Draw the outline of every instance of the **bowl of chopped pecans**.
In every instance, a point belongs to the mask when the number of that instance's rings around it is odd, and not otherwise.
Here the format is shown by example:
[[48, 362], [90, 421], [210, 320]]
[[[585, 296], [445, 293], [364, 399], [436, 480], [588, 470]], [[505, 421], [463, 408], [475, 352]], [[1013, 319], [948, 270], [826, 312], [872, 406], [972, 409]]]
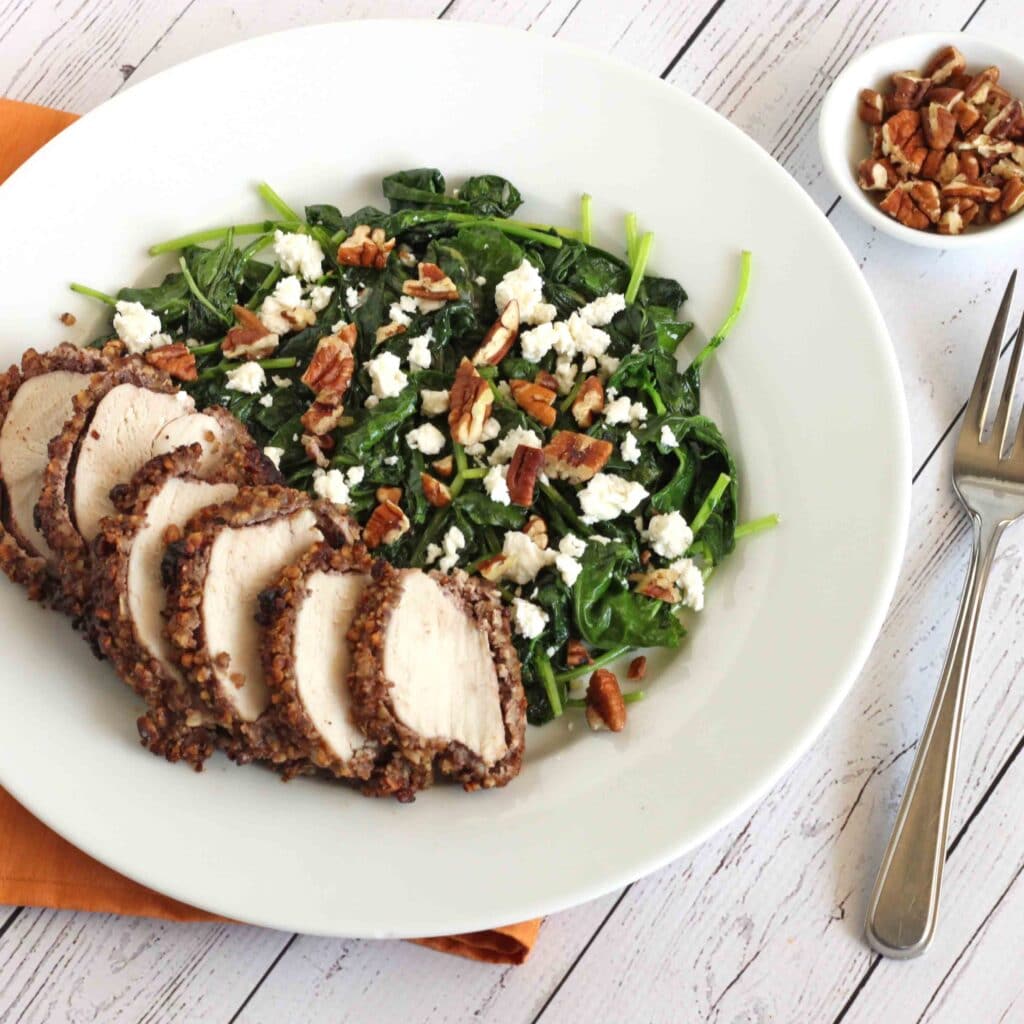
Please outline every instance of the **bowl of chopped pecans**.
[[825, 169], [843, 197], [871, 225], [900, 240], [924, 247], [947, 249], [1019, 241], [1024, 232], [1024, 150], [1024, 60], [1013, 51], [962, 33], [927, 33], [890, 40], [856, 57], [835, 79], [822, 106], [819, 125], [819, 145]]

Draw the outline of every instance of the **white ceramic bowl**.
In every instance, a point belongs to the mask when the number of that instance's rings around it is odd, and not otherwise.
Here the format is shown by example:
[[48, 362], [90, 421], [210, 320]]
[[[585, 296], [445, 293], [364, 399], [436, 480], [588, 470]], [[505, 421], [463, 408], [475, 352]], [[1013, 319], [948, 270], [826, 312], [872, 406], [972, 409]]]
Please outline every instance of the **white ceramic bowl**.
[[856, 167], [870, 153], [865, 125], [856, 117], [858, 94], [862, 88], [887, 89], [889, 76], [896, 71], [922, 68], [938, 50], [947, 45], [955, 45], [965, 55], [970, 71], [993, 65], [1000, 69], [1000, 82], [1015, 96], [1024, 96], [1024, 60], [1016, 52], [968, 34], [952, 32], [939, 32], [905, 36], [880, 44], [852, 60], [834, 81], [823, 102], [819, 123], [819, 146], [826, 171], [845, 201], [873, 226], [893, 237], [911, 244], [936, 249], [958, 249], [989, 244], [1006, 244], [1024, 238], [1024, 216], [1014, 215], [996, 225], [984, 225], [967, 229], [962, 235], [950, 236], [908, 228], [886, 215], [878, 208], [879, 193], [865, 193], [856, 182]]

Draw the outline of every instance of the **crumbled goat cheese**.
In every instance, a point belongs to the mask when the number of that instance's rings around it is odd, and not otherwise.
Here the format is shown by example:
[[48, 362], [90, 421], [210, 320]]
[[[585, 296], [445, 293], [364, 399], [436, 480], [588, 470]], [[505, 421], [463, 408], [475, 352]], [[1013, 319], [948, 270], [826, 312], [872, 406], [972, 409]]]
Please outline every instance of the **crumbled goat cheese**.
[[583, 569], [579, 561], [569, 555], [560, 553], [555, 556], [554, 562], [555, 567], [561, 576], [567, 586], [572, 587]]
[[268, 393], [258, 400], [258, 404], [264, 408], [268, 408], [272, 407], [274, 399], [272, 394]]
[[652, 517], [646, 530], [641, 530], [641, 537], [650, 543], [654, 552], [664, 558], [678, 558], [683, 555], [693, 542], [693, 534], [685, 519], [680, 512], [674, 510], [666, 514], [657, 514]]
[[531, 582], [540, 571], [554, 562], [555, 552], [539, 548], [528, 535], [519, 531], [507, 531], [504, 538], [502, 553], [506, 558], [501, 567], [501, 576], [521, 585]]
[[431, 352], [429, 347], [434, 338], [432, 330], [428, 329], [423, 335], [418, 336], [411, 341], [408, 359], [410, 367], [417, 369], [426, 369], [431, 366], [432, 358]]
[[497, 438], [501, 432], [501, 424], [495, 417], [489, 417], [485, 422], [482, 429], [482, 441], [487, 442], [491, 441]]
[[310, 235], [295, 233], [287, 233], [277, 230], [274, 237], [274, 252], [286, 274], [297, 274], [307, 281], [315, 280], [322, 276], [323, 251], [318, 241]]
[[334, 288], [326, 285], [317, 285], [312, 287], [309, 293], [308, 300], [310, 308], [316, 313], [320, 312], [328, 306], [334, 293]]
[[364, 467], [360, 465], [350, 467], [346, 471], [346, 477], [347, 483], [351, 486], [355, 486], [359, 484], [364, 480], [366, 471]]
[[397, 455], [393, 455], [387, 457], [383, 460], [384, 464], [389, 466], [393, 466], [397, 465], [399, 461], [399, 457]]
[[438, 566], [441, 571], [447, 573], [457, 565], [460, 552], [466, 543], [465, 536], [457, 526], [451, 526], [442, 540], [444, 555], [439, 561]]
[[535, 638], [543, 631], [549, 619], [548, 613], [536, 604], [521, 598], [513, 598], [513, 620], [515, 632], [527, 639]]
[[485, 286], [487, 282], [486, 276], [481, 275], [477, 275], [474, 280], [477, 285], [481, 287]]
[[407, 377], [400, 367], [400, 360], [398, 356], [389, 352], [384, 352], [365, 363], [372, 382], [373, 395], [379, 399], [397, 396], [406, 387]]
[[589, 373], [593, 371], [597, 368], [597, 361], [593, 356], [588, 356], [584, 361], [581, 368], [584, 373]]
[[476, 442], [464, 446], [464, 450], [467, 455], [473, 458], [482, 458], [486, 453], [485, 445], [481, 442]]
[[510, 430], [499, 442], [488, 458], [490, 465], [502, 464], [510, 461], [516, 450], [520, 445], [537, 448], [543, 448], [543, 441], [533, 430], [516, 427]]
[[615, 519], [624, 512], [632, 512], [648, 495], [648, 491], [638, 483], [618, 476], [599, 472], [578, 493], [579, 502], [584, 515], [584, 522], [605, 521]]
[[623, 460], [627, 462], [635, 464], [639, 461], [641, 455], [641, 451], [635, 435], [631, 432], [627, 432], [623, 441], [620, 446], [620, 453]]
[[678, 582], [684, 593], [683, 604], [697, 612], [703, 611], [704, 603], [704, 580], [700, 569], [692, 559], [682, 558], [671, 564], [670, 568], [680, 574]]
[[494, 301], [498, 310], [502, 311], [510, 301], [515, 300], [518, 305], [521, 323], [533, 325], [553, 321], [557, 312], [554, 306], [543, 301], [543, 283], [540, 273], [534, 265], [524, 258], [519, 267], [506, 273], [495, 289]]
[[507, 483], [508, 466], [494, 465], [488, 471], [483, 480], [483, 486], [491, 500], [504, 505], [509, 505], [511, 501]]
[[520, 349], [523, 357], [532, 362], [538, 362], [546, 356], [553, 348], [566, 349], [574, 346], [568, 326], [565, 322], [544, 322], [533, 328], [520, 334]]
[[572, 355], [579, 353], [588, 356], [596, 358], [604, 354], [611, 342], [610, 336], [604, 331], [583, 319], [578, 312], [573, 312], [568, 321], [568, 327], [575, 349]]
[[425, 564], [430, 565], [437, 561], [443, 554], [443, 549], [441, 546], [434, 543], [429, 543], [425, 553]]
[[392, 302], [389, 308], [389, 318], [391, 323], [398, 324], [402, 326], [407, 327], [411, 324], [412, 320], [410, 316], [403, 310], [398, 302]]
[[667, 447], [674, 448], [678, 447], [678, 441], [671, 429], [666, 425], [662, 425], [659, 439], [661, 444]]
[[560, 553], [576, 558], [580, 558], [585, 553], [587, 546], [587, 542], [573, 534], [566, 534], [559, 542], [558, 549]]
[[161, 330], [161, 322], [159, 317], [140, 303], [121, 300], [114, 305], [116, 310], [113, 320], [113, 325], [118, 337], [125, 345], [130, 354], [140, 354], [153, 347]]
[[420, 393], [422, 414], [429, 417], [445, 414], [450, 408], [450, 394], [448, 390], [435, 390], [423, 389]]
[[605, 380], [618, 370], [621, 360], [615, 357], [606, 354], [599, 357], [597, 361], [600, 368], [600, 374]]
[[558, 388], [560, 394], [564, 395], [569, 393], [572, 389], [577, 373], [577, 368], [569, 358], [565, 357], [560, 357], [556, 362], [554, 373]]
[[319, 497], [329, 500], [338, 505], [347, 505], [350, 499], [349, 488], [341, 471], [337, 469], [324, 470], [318, 467], [313, 474], [313, 491]]
[[362, 303], [362, 298], [360, 293], [355, 287], [348, 286], [345, 292], [345, 302], [347, 307], [353, 310], [358, 308]]
[[419, 307], [417, 300], [415, 297], [402, 294], [398, 300], [398, 304], [401, 310], [407, 313], [416, 313]]
[[578, 315], [591, 326], [601, 327], [605, 326], [611, 322], [615, 315], [625, 309], [626, 305], [625, 296], [620, 293], [609, 293], [594, 300], [577, 311]]
[[283, 448], [271, 446], [263, 447], [263, 453], [278, 470], [280, 467], [280, 461], [285, 451]]
[[343, 328], [347, 326], [347, 321], [342, 318], [335, 322], [331, 327], [331, 332], [334, 334], [338, 334]]
[[298, 277], [290, 276], [280, 280], [275, 287], [274, 292], [263, 300], [258, 317], [268, 330], [282, 336], [294, 330], [295, 326], [284, 314], [307, 306], [302, 296], [302, 284]]
[[[647, 417], [647, 410], [641, 402], [631, 402], [628, 396], [623, 395], [618, 397], [613, 396], [611, 401], [606, 403], [603, 411], [606, 423], [610, 425], [629, 423], [634, 427], [644, 422]], [[609, 390], [614, 393], [614, 388]]]
[[433, 455], [439, 453], [445, 446], [445, 436], [432, 424], [428, 423], [406, 433], [406, 442], [411, 449], [420, 451], [425, 455]]
[[266, 381], [265, 372], [258, 362], [249, 361], [227, 372], [225, 388], [253, 395], [258, 394], [262, 389]]
[[372, 409], [379, 405], [380, 399], [375, 395], [370, 394], [364, 401], [364, 407], [368, 409]]
[[271, 380], [276, 387], [284, 389], [292, 386], [293, 381], [289, 378], [276, 375], [272, 375]]

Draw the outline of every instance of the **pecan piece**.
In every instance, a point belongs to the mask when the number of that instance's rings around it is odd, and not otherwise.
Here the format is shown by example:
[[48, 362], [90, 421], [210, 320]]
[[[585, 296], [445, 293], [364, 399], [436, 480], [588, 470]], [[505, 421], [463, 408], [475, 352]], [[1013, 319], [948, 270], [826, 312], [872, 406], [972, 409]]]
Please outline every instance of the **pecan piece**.
[[326, 456], [334, 449], [334, 440], [328, 436], [320, 436], [304, 433], [301, 437], [301, 442], [307, 457], [319, 467], [325, 469], [329, 467], [329, 460]]
[[583, 381], [572, 404], [571, 409], [573, 417], [581, 428], [586, 429], [593, 425], [596, 416], [604, 409], [605, 397], [604, 388], [600, 378], [593, 376]]
[[630, 581], [636, 584], [634, 590], [641, 595], [670, 604], [677, 604], [683, 599], [676, 585], [680, 574], [670, 568], [658, 568], [644, 573], [636, 573], [629, 576]]
[[317, 436], [326, 435], [338, 426], [344, 414], [343, 405], [315, 400], [307, 410], [300, 418], [301, 424], [309, 434]]
[[381, 326], [376, 329], [375, 336], [375, 344], [379, 345], [393, 337], [405, 333], [407, 329], [405, 325], [393, 322]]
[[617, 732], [624, 730], [627, 719], [627, 710], [617, 678], [613, 673], [605, 669], [598, 669], [592, 676], [588, 686], [586, 697], [586, 719], [591, 728], [596, 731], [606, 730]]
[[575, 484], [585, 483], [604, 467], [612, 453], [613, 447], [610, 442], [592, 437], [588, 435], [569, 431], [558, 431], [543, 450], [545, 459], [544, 466], [545, 472], [554, 479], [564, 479]]
[[452, 455], [447, 455], [440, 459], [436, 460], [431, 463], [432, 467], [438, 475], [447, 479], [452, 477], [454, 470], [454, 463]]
[[172, 378], [188, 382], [198, 380], [198, 374], [195, 357], [185, 344], [181, 342], [175, 342], [147, 351], [144, 355], [145, 362], [161, 370]]
[[544, 519], [536, 515], [532, 515], [527, 521], [522, 530], [533, 542], [539, 549], [543, 550], [547, 549], [549, 540], [547, 525]]
[[966, 133], [976, 126], [981, 118], [981, 114], [977, 107], [963, 99], [953, 104], [952, 111], [957, 122], [958, 127], [962, 133]]
[[956, 235], [961, 233], [967, 225], [977, 217], [980, 211], [978, 204], [969, 199], [943, 200], [943, 210], [938, 227], [938, 233], [946, 235]]
[[892, 74], [893, 92], [887, 101], [893, 111], [904, 111], [918, 108], [922, 103], [926, 94], [932, 83], [930, 79], [922, 76], [913, 71], [903, 71]]
[[433, 507], [440, 508], [450, 505], [452, 500], [451, 492], [446, 485], [426, 472], [421, 472], [420, 476], [422, 489], [427, 502]]
[[956, 132], [957, 124], [956, 119], [951, 111], [936, 103], [930, 103], [926, 109], [922, 122], [923, 133], [928, 146], [933, 150], [945, 150], [952, 142]]
[[385, 501], [375, 507], [363, 530], [363, 540], [367, 547], [371, 549], [394, 543], [409, 530], [410, 524], [408, 518], [398, 505], [390, 501]]
[[320, 338], [314, 354], [300, 380], [313, 391], [319, 401], [329, 404], [341, 405], [350, 383], [355, 369], [354, 347], [356, 343], [357, 329], [355, 324], [347, 324], [336, 333]]
[[1007, 181], [1002, 190], [999, 207], [1004, 214], [1009, 215], [1018, 212], [1024, 205], [1024, 182], [1018, 176]]
[[395, 486], [381, 486], [376, 489], [375, 496], [378, 503], [392, 502], [397, 505], [401, 501], [402, 495], [402, 488]]
[[529, 508], [533, 503], [536, 481], [544, 461], [544, 454], [542, 450], [531, 446], [518, 445], [509, 464], [507, 476], [507, 485], [511, 502], [517, 506]]
[[420, 262], [418, 266], [418, 280], [406, 280], [403, 284], [403, 293], [416, 298], [441, 302], [458, 300], [459, 296], [458, 289], [452, 280], [444, 272], [440, 267], [432, 263]]
[[966, 67], [966, 60], [963, 54], [954, 46], [945, 46], [927, 63], [922, 73], [931, 79], [936, 84], [944, 82], [952, 76], [965, 73]]
[[882, 127], [882, 139], [883, 153], [887, 156], [906, 173], [917, 174], [927, 154], [927, 147], [920, 129], [920, 115], [916, 110], [906, 109], [890, 118]]
[[990, 170], [992, 175], [1006, 179], [1019, 178], [1024, 177], [1024, 166], [1010, 159], [1004, 157], [994, 162]]
[[961, 198], [970, 199], [976, 202], [994, 202], [1000, 199], [1000, 188], [986, 185], [980, 181], [974, 182], [966, 180], [961, 180], [959, 175], [954, 180], [942, 187], [942, 198]]
[[221, 345], [224, 355], [230, 359], [246, 359], [251, 360], [264, 358], [275, 350], [279, 343], [279, 336], [268, 329], [254, 312], [243, 306], [235, 304], [232, 308], [237, 323], [229, 329]]
[[980, 178], [981, 170], [978, 158], [973, 152], [960, 152], [956, 157], [956, 169], [949, 176], [942, 179], [942, 185], [948, 184], [959, 175], [963, 175], [966, 180], [974, 182]]
[[996, 139], [1005, 139], [1012, 134], [1018, 134], [1024, 117], [1024, 110], [1019, 100], [1012, 100], [1003, 107], [984, 127], [984, 134]]
[[502, 579], [505, 569], [505, 565], [508, 560], [507, 556], [499, 554], [477, 563], [477, 572], [485, 579], [492, 582], [496, 582]]
[[965, 100], [974, 105], [979, 105], [984, 103], [988, 97], [991, 86], [999, 80], [999, 69], [995, 67], [989, 67], [972, 77], [964, 89]]
[[573, 668], [592, 663], [593, 659], [585, 645], [579, 639], [571, 638], [567, 641], [565, 661], [568, 667]]
[[513, 299], [506, 304], [499, 317], [486, 333], [472, 360], [475, 365], [498, 365], [511, 349], [518, 335], [520, 320], [518, 302]]
[[523, 411], [549, 429], [554, 424], [557, 414], [553, 406], [557, 396], [557, 392], [538, 384], [523, 380], [511, 380], [509, 383], [513, 398]]
[[[890, 189], [898, 183], [898, 177], [892, 165], [887, 159], [870, 157], [862, 161], [858, 166], [858, 183], [863, 190], [881, 190]], [[928, 175], [928, 164], [933, 154], [929, 153], [922, 166], [922, 173]]]
[[929, 217], [918, 208], [911, 195], [910, 191], [901, 184], [890, 191], [880, 203], [880, 209], [891, 217], [907, 227], [920, 230], [926, 229], [930, 222]]
[[464, 357], [459, 366], [450, 391], [449, 426], [452, 439], [463, 446], [480, 442], [483, 435], [484, 424], [489, 417], [493, 402], [493, 393], [487, 381], [481, 377], [469, 359]]
[[384, 269], [389, 255], [396, 243], [394, 238], [386, 239], [385, 231], [379, 227], [371, 229], [369, 225], [363, 224], [355, 227], [352, 233], [340, 245], [337, 252], [337, 262], [344, 265], [366, 267], [380, 270]]
[[556, 377], [548, 371], [542, 369], [537, 371], [534, 378], [534, 383], [538, 384], [553, 391], [557, 392], [559, 388], [558, 381]]
[[884, 119], [885, 103], [883, 96], [874, 89], [863, 89], [859, 94], [857, 112], [859, 119], [866, 124], [874, 126], [880, 125]]
[[941, 213], [940, 193], [937, 185], [930, 181], [917, 181], [909, 184], [908, 190], [915, 205], [928, 219], [932, 223], [938, 223]]
[[641, 680], [645, 677], [647, 664], [647, 660], [646, 656], [639, 656], [630, 662], [627, 673], [627, 678], [634, 681]]
[[963, 90], [947, 86], [932, 87], [926, 94], [924, 101], [929, 104], [936, 103], [952, 112], [954, 106], [963, 99]]

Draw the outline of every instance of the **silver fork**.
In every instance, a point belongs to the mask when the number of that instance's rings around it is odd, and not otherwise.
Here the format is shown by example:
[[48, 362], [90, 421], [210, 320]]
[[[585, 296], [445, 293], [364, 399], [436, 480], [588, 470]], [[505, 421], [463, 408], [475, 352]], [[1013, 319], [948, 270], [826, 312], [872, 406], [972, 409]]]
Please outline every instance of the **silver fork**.
[[953, 472], [953, 488], [970, 517], [973, 529], [973, 551], [956, 623], [939, 684], [870, 902], [866, 926], [868, 943], [883, 956], [911, 958], [927, 950], [935, 932], [968, 671], [983, 595], [993, 560], [1004, 530], [1024, 513], [1024, 417], [1007, 449], [1011, 413], [1024, 342], [1024, 321], [1019, 325], [993, 428], [986, 433], [986, 421], [1017, 272], [1012, 273], [980, 364], [956, 447]]

